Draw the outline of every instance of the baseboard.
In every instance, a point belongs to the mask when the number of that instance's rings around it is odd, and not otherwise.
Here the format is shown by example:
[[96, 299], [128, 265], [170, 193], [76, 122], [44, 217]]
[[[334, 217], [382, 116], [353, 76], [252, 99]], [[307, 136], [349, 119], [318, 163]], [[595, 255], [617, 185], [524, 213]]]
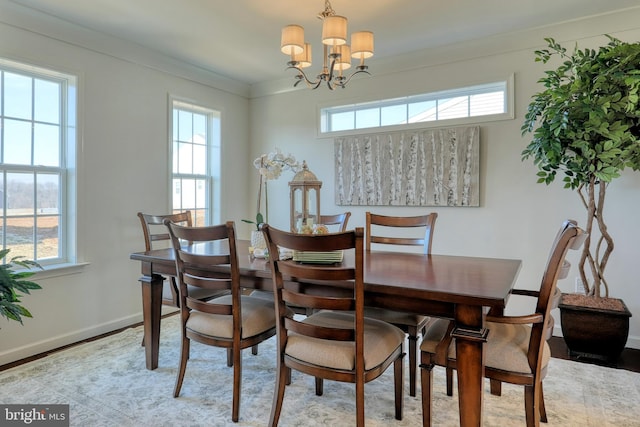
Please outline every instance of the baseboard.
[[[627, 340], [625, 347], [628, 348], [636, 349], [640, 349], [640, 337], [636, 336], [632, 336], [630, 335]], [[555, 325], [557, 326], [554, 326], [553, 336], [563, 337], [562, 330], [560, 325]]]
[[142, 322], [142, 313], [138, 313], [133, 315], [128, 316], [98, 325], [57, 336], [21, 347], [0, 352], [0, 366], [23, 359], [53, 350], [113, 331], [119, 329], [124, 328]]

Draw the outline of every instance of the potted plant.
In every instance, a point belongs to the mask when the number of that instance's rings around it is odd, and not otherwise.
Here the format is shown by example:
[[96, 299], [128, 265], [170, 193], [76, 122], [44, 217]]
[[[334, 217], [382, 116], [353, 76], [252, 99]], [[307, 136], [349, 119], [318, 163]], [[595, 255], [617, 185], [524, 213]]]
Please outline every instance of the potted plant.
[[[629, 43], [607, 36], [610, 43], [597, 49], [574, 49], [570, 53], [552, 38], [545, 39], [549, 48], [535, 51], [535, 61], [545, 63], [554, 58], [562, 61], [556, 69], [547, 71], [539, 81], [546, 89], [534, 95], [528, 107], [521, 130], [523, 135], [532, 133], [533, 139], [522, 153], [522, 160], [531, 158], [538, 169], [538, 182], [548, 184], [554, 181], [559, 171], [564, 174], [564, 187], [576, 191], [586, 211], [585, 231], [590, 234], [585, 242], [578, 266], [579, 275], [584, 287], [584, 294], [564, 294], [560, 306], [563, 335], [572, 354], [616, 360], [627, 341], [630, 313], [623, 301], [609, 297], [609, 285], [605, 277], [605, 269], [614, 247], [613, 238], [607, 228], [604, 213], [607, 186], [626, 168], [640, 170], [640, 43]], [[613, 320], [594, 319], [595, 315], [615, 314], [620, 314]], [[569, 318], [577, 314], [577, 325], [571, 326]], [[603, 341], [597, 342], [598, 329], [603, 333]]]
[[[7, 319], [23, 323], [22, 317], [32, 317], [32, 314], [24, 306], [20, 305], [21, 301], [21, 297], [25, 294], [30, 294], [30, 290], [41, 289], [41, 286], [27, 279], [36, 273], [32, 271], [25, 271], [35, 268], [43, 269], [37, 262], [30, 260], [26, 260], [21, 256], [15, 256], [7, 263], [0, 265], [0, 314]], [[5, 259], [11, 250], [9, 249], [0, 250], [0, 259]], [[16, 272], [16, 268], [21, 269]]]

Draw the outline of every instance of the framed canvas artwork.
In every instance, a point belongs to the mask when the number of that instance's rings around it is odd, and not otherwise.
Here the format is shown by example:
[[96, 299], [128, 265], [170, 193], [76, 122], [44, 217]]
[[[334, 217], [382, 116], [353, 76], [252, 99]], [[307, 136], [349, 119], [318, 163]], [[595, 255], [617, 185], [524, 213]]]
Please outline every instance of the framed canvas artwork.
[[334, 140], [336, 205], [373, 206], [479, 206], [479, 126], [431, 129], [418, 129], [414, 130], [340, 137]]

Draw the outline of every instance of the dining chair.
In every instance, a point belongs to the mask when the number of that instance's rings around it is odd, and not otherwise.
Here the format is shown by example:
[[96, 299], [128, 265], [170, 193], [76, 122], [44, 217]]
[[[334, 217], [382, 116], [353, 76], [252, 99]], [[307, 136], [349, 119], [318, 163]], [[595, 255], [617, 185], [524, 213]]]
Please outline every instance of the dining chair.
[[348, 222], [351, 215], [351, 211], [348, 211], [340, 214], [330, 215], [320, 215], [320, 224], [328, 226], [337, 226], [337, 231], [342, 232], [346, 231]]
[[[364, 317], [363, 229], [359, 228], [346, 232], [321, 235], [307, 235], [284, 232], [264, 224], [262, 228], [270, 253], [278, 253], [278, 247], [285, 247], [293, 250], [332, 253], [336, 251], [354, 252], [355, 265], [343, 263], [317, 264], [271, 258], [270, 263], [274, 287], [274, 297], [277, 316], [277, 369], [275, 391], [269, 425], [277, 426], [281, 411], [285, 390], [292, 369], [314, 376], [316, 385], [316, 395], [323, 395], [323, 379], [355, 383], [356, 395], [356, 426], [364, 426], [364, 384], [377, 378], [393, 363], [394, 369], [395, 419], [402, 420], [403, 400], [403, 361], [404, 333], [398, 328], [384, 322]], [[287, 314], [287, 304], [309, 308], [312, 314], [306, 317]], [[317, 290], [307, 292], [304, 282], [312, 282]]]
[[[546, 374], [551, 353], [547, 340], [553, 321], [550, 311], [555, 297], [557, 280], [568, 272], [568, 266], [565, 257], [569, 249], [579, 249], [587, 235], [573, 220], [567, 220], [563, 224], [553, 243], [542, 278], [539, 290], [512, 290], [512, 294], [537, 298], [534, 314], [511, 316], [487, 314], [485, 325], [489, 332], [484, 348], [485, 369], [483, 375], [491, 380], [524, 386], [526, 422], [527, 427], [539, 426], [540, 421], [546, 422], [547, 418], [544, 400], [542, 381]], [[435, 365], [449, 369], [456, 369], [455, 338], [452, 337], [453, 321], [439, 318], [428, 325], [421, 344], [421, 370], [423, 425], [430, 426], [432, 419], [432, 371]]]
[[[555, 309], [557, 309], [562, 298], [562, 293], [557, 286], [549, 302], [551, 312]], [[448, 396], [453, 396], [453, 369], [447, 367], [446, 372], [446, 390]], [[555, 318], [550, 313], [546, 327], [545, 338], [547, 343], [553, 335], [555, 323]], [[565, 259], [559, 272], [557, 280], [567, 279], [570, 270], [571, 264]], [[522, 295], [535, 298], [539, 295], [539, 291], [518, 289], [512, 289], [509, 293], [517, 295]], [[502, 390], [500, 381], [490, 378], [490, 391], [492, 395], [500, 396]], [[491, 316], [502, 316], [504, 313], [504, 308], [498, 310], [494, 308], [487, 313]], [[546, 412], [544, 404], [544, 399], [541, 399], [541, 420], [546, 421]], [[558, 232], [556, 239], [562, 234], [562, 227]]]
[[[347, 224], [349, 219], [352, 213], [348, 211], [340, 214], [330, 215], [320, 215], [320, 224], [328, 226], [336, 226], [337, 230], [333, 230], [338, 232], [342, 232], [346, 231]], [[273, 298], [273, 293], [257, 290], [251, 294], [263, 298]], [[308, 314], [305, 308], [292, 306], [290, 307], [295, 313], [299, 314], [308, 315]]]
[[[191, 227], [178, 225], [166, 219], [165, 224], [168, 228], [174, 250], [179, 289], [182, 338], [179, 368], [174, 390], [174, 398], [179, 396], [184, 379], [189, 353], [191, 340], [208, 345], [229, 349], [232, 358], [233, 376], [232, 419], [236, 423], [239, 418], [242, 369], [242, 349], [253, 347], [276, 334], [274, 305], [270, 301], [241, 294], [240, 278], [234, 222], [230, 221], [225, 224], [203, 227]], [[219, 291], [227, 291], [230, 293], [204, 302], [191, 296], [189, 292], [190, 287]], [[197, 251], [193, 250], [194, 246], [205, 244]]]
[[[424, 254], [430, 254], [437, 213], [433, 212], [428, 214], [416, 216], [387, 216], [366, 212], [366, 250], [370, 251], [372, 247], [383, 250], [391, 245], [405, 249], [411, 249], [411, 247], [421, 247]], [[412, 397], [416, 396], [417, 367], [418, 363], [418, 337], [431, 319], [427, 316], [371, 307], [365, 307], [365, 317], [374, 318], [388, 322], [400, 328], [407, 334], [409, 343], [409, 393]], [[420, 234], [416, 236], [416, 230], [420, 230]]]
[[[156, 215], [139, 212], [137, 214], [141, 222], [145, 244], [145, 252], [162, 247], [171, 247], [170, 236], [164, 223], [165, 218], [175, 223], [191, 227], [193, 223], [191, 212], [187, 210], [183, 212], [171, 214]], [[179, 307], [179, 294], [175, 276], [172, 276], [164, 280], [163, 291], [162, 304], [170, 306]], [[206, 300], [227, 292], [225, 291], [221, 292], [195, 288], [190, 289], [192, 296], [198, 299]]]

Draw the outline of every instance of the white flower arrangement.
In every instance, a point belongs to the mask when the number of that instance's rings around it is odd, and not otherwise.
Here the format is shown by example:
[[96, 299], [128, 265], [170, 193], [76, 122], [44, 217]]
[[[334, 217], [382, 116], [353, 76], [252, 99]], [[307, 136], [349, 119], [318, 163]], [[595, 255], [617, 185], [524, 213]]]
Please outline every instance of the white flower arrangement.
[[[268, 220], [268, 200], [267, 181], [278, 179], [284, 170], [290, 170], [295, 173], [300, 170], [300, 163], [290, 154], [284, 155], [280, 149], [276, 147], [274, 151], [260, 156], [254, 160], [253, 164], [259, 173], [259, 186], [257, 198], [257, 212], [255, 221], [243, 219], [242, 221], [247, 223], [254, 224], [258, 230], [260, 224]], [[265, 215], [261, 214], [263, 188], [264, 189]]]

